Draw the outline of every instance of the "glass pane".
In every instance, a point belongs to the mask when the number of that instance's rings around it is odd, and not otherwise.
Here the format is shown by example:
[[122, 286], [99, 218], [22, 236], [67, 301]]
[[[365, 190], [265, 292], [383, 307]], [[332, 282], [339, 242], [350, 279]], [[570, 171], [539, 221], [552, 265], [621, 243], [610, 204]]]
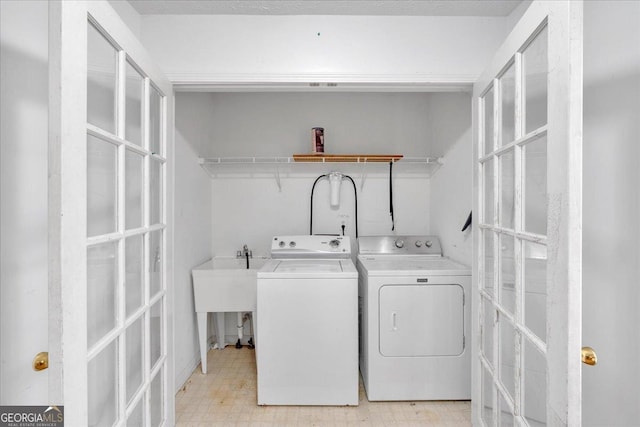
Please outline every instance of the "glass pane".
[[116, 232], [117, 206], [117, 150], [116, 146], [88, 134], [87, 139], [87, 235], [92, 236]]
[[130, 402], [136, 392], [142, 384], [143, 376], [143, 362], [144, 324], [144, 317], [142, 316], [126, 329], [126, 363], [125, 367], [126, 377], [126, 401]]
[[117, 315], [116, 293], [118, 277], [117, 252], [117, 243], [111, 242], [89, 247], [87, 251], [87, 330], [88, 348], [92, 347], [96, 342], [115, 327]]
[[161, 210], [162, 206], [162, 177], [161, 173], [162, 169], [162, 163], [151, 159], [150, 164], [150, 186], [149, 190], [150, 194], [150, 225], [158, 224], [162, 222]]
[[515, 313], [515, 263], [514, 240], [513, 236], [504, 235], [500, 235], [500, 258], [501, 277], [500, 275], [501, 293], [500, 302], [503, 307], [511, 314]]
[[548, 38], [548, 30], [546, 26], [525, 50], [522, 55], [524, 75], [525, 111], [525, 129], [526, 133], [531, 132], [547, 123], [547, 96], [548, 56], [547, 52]]
[[505, 72], [500, 79], [502, 113], [501, 136], [500, 140], [502, 145], [505, 145], [511, 142], [515, 139], [515, 67], [513, 63]]
[[155, 87], [151, 86], [150, 94], [149, 131], [149, 149], [152, 153], [162, 155], [161, 147], [162, 127], [162, 97]]
[[500, 225], [505, 228], [514, 229], [514, 216], [515, 212], [514, 205], [515, 194], [514, 183], [515, 179], [514, 174], [514, 151], [512, 150], [507, 152], [500, 157], [500, 183], [501, 187], [500, 210]]
[[162, 243], [162, 230], [157, 230], [149, 233], [150, 237], [149, 259], [150, 264], [149, 268], [150, 280], [150, 293], [151, 297], [155, 296], [163, 288], [162, 283], [163, 258]]
[[525, 340], [524, 347], [524, 380], [523, 413], [530, 426], [542, 426], [546, 425], [546, 392], [547, 388], [546, 379], [546, 364], [544, 356], [527, 340]]
[[516, 331], [508, 320], [504, 317], [500, 317], [499, 322], [500, 344], [501, 365], [500, 368], [500, 380], [508, 392], [512, 401], [515, 394], [515, 380], [516, 360], [515, 355]]
[[116, 134], [116, 87], [117, 51], [97, 29], [88, 23], [88, 39], [87, 51], [88, 55], [87, 72], [87, 122], [113, 134]]
[[492, 87], [483, 98], [484, 102], [484, 151], [485, 155], [493, 152], [494, 148], [494, 91]]
[[125, 112], [126, 116], [125, 121], [125, 139], [130, 142], [138, 145], [142, 145], [142, 103], [144, 88], [144, 82], [143, 78], [133, 66], [127, 60], [126, 67], [126, 101]]
[[546, 235], [547, 231], [547, 142], [546, 135], [525, 145], [523, 151], [525, 167], [523, 172], [524, 176], [524, 229], [529, 232]]
[[514, 426], [514, 418], [513, 414], [504, 397], [501, 393], [497, 393], [499, 394], [500, 408], [499, 419], [501, 427], [509, 427]]
[[494, 295], [494, 286], [495, 288], [494, 279], [495, 281], [494, 274], [495, 269], [494, 266], [494, 232], [491, 230], [487, 230], [483, 230], [484, 242], [484, 287], [487, 292], [493, 296]]
[[126, 316], [129, 316], [142, 305], [144, 292], [143, 272], [143, 235], [131, 236], [125, 240], [125, 270]]
[[482, 400], [481, 417], [483, 421], [486, 426], [492, 426], [496, 423], [493, 422], [493, 380], [490, 373], [483, 366], [482, 371]]
[[118, 408], [117, 405], [117, 341], [113, 341], [95, 357], [88, 364], [88, 411], [89, 425], [93, 427], [109, 427], [113, 426], [117, 419]]
[[153, 368], [158, 360], [160, 359], [162, 350], [162, 298], [157, 303], [152, 306], [150, 314], [150, 366]]
[[142, 227], [143, 197], [142, 189], [143, 185], [143, 173], [142, 175], [143, 160], [142, 156], [127, 149], [125, 159], [126, 174], [125, 197], [125, 225], [126, 229]]
[[524, 320], [525, 326], [538, 336], [541, 340], [546, 341], [546, 304], [547, 300], [546, 293], [546, 274], [547, 250], [546, 246], [529, 242], [525, 242], [524, 250], [525, 254], [524, 267]]
[[494, 160], [489, 160], [483, 163], [484, 179], [484, 214], [483, 223], [493, 225], [494, 223]]
[[164, 420], [163, 394], [164, 374], [163, 370], [161, 369], [152, 382], [150, 386], [150, 403], [151, 425], [153, 427], [159, 426]]
[[493, 345], [494, 341], [493, 337], [494, 332], [495, 310], [491, 301], [483, 298], [483, 302], [482, 306], [483, 310], [484, 322], [482, 332], [483, 335], [481, 344], [483, 353], [489, 362], [490, 366], [494, 367], [493, 355], [494, 357]]
[[145, 399], [143, 398], [138, 401], [138, 402], [133, 410], [129, 416], [127, 420], [127, 427], [140, 427], [145, 426], [144, 409], [144, 403]]

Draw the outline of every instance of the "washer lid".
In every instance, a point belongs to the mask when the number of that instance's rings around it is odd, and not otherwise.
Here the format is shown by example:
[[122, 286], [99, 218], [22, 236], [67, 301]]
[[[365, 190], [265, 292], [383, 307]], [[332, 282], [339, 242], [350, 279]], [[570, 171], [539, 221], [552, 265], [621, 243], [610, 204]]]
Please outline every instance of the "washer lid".
[[343, 260], [323, 259], [287, 259], [285, 260], [272, 260], [266, 263], [264, 267], [257, 273], [258, 278], [329, 278], [357, 278], [357, 271], [353, 263], [350, 259]]
[[380, 255], [376, 256], [364, 255], [358, 255], [358, 261], [359, 267], [363, 268], [368, 275], [387, 276], [420, 275], [471, 275], [471, 269], [467, 266], [454, 261], [445, 257], [417, 256]]

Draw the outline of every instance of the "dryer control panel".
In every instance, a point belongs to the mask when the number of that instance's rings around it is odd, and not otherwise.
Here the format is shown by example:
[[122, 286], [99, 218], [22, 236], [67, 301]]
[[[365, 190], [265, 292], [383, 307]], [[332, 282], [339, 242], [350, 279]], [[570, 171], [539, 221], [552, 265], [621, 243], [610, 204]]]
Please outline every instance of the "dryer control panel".
[[438, 236], [428, 235], [399, 235], [397, 236], [363, 236], [358, 238], [359, 250], [359, 254], [396, 255], [423, 255], [442, 256], [442, 250]]
[[286, 258], [290, 259], [294, 258], [345, 259], [351, 257], [351, 242], [348, 236], [297, 235], [292, 236], [276, 236], [272, 239], [271, 250], [271, 258], [278, 259]]

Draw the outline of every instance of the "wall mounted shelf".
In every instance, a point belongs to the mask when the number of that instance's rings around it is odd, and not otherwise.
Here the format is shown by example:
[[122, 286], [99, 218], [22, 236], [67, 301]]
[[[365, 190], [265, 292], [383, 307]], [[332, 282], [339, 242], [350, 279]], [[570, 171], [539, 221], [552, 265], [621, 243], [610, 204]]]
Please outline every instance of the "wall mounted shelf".
[[344, 173], [359, 174], [362, 186], [368, 174], [387, 174], [389, 162], [394, 162], [394, 175], [401, 176], [405, 175], [430, 178], [443, 163], [443, 159], [435, 157], [405, 157], [401, 155], [384, 155], [342, 154], [338, 155], [318, 154], [295, 154], [290, 157], [221, 157], [199, 158], [199, 163], [211, 178], [246, 178], [275, 177], [278, 187], [281, 189], [280, 176], [296, 176], [311, 175], [315, 176], [335, 170], [339, 170]]

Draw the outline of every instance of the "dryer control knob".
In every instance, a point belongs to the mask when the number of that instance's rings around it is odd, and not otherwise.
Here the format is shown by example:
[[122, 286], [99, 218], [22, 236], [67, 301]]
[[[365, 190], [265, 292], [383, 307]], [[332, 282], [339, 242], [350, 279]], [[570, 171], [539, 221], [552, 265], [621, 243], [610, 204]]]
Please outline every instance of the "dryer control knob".
[[291, 241], [289, 244], [290, 247], [292, 248], [296, 247], [296, 243], [295, 241]]
[[423, 243], [423, 242], [419, 240], [415, 242], [415, 246], [419, 248], [420, 247], [422, 247]]
[[339, 247], [341, 242], [337, 239], [334, 239], [330, 241], [329, 244], [331, 248], [337, 248]]
[[431, 242], [433, 241], [426, 241], [425, 244], [426, 247], [431, 248], [433, 243]]
[[284, 241], [280, 241], [278, 245], [282, 248], [285, 247], [285, 243]]
[[403, 248], [404, 246], [404, 241], [400, 239], [399, 239], [394, 242], [396, 243], [394, 243], [397, 248]]

